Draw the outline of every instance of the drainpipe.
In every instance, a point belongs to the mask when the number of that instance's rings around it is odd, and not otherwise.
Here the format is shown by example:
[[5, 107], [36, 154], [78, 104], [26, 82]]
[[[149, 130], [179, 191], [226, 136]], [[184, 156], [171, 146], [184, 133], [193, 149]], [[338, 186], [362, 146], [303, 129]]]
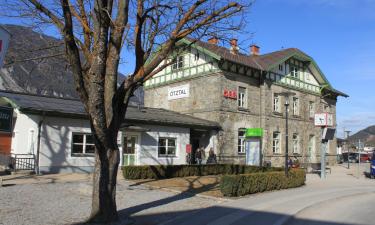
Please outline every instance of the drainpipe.
[[41, 132], [42, 125], [44, 121], [45, 116], [45, 112], [43, 112], [42, 115], [42, 119], [39, 121], [38, 126], [38, 134], [37, 145], [36, 162], [35, 172], [38, 176], [40, 174], [39, 161], [40, 148]]

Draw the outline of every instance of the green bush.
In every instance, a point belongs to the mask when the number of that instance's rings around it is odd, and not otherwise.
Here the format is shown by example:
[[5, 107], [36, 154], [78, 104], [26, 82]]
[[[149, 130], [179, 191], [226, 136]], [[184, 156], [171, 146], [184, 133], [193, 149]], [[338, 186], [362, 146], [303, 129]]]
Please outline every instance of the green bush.
[[289, 171], [289, 175], [287, 178], [284, 173], [285, 172], [280, 171], [262, 172], [246, 174], [234, 175], [224, 175], [221, 180], [220, 188], [224, 196], [243, 196], [243, 195], [261, 192], [273, 190], [285, 189], [289, 188], [298, 187], [304, 185], [305, 181], [305, 171], [301, 169], [293, 169]]
[[163, 179], [177, 177], [195, 176], [199, 176], [229, 174], [244, 174], [261, 172], [272, 171], [282, 171], [282, 168], [266, 167], [248, 166], [244, 165], [226, 164], [211, 164], [209, 165], [156, 165], [134, 166], [126, 166], [122, 167], [123, 175], [125, 179]]

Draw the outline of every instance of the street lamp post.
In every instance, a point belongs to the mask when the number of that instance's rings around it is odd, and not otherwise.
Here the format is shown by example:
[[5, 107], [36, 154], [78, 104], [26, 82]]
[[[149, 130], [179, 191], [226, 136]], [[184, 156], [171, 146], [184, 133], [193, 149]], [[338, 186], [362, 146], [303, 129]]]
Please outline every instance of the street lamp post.
[[285, 108], [286, 106], [286, 121], [285, 119], [286, 124], [286, 128], [285, 139], [286, 137], [285, 146], [285, 176], [288, 176], [288, 109], [289, 103], [288, 99], [290, 98], [286, 97]]
[[349, 153], [349, 148], [350, 150], [348, 141], [349, 135], [351, 131], [347, 130], [343, 132], [347, 133], [346, 134], [346, 142], [347, 154], [348, 168], [349, 169], [350, 168]]
[[289, 96], [293, 96], [296, 94], [292, 92], [284, 92], [279, 94], [283, 95], [285, 98], [285, 108], [286, 112], [285, 121], [286, 125], [285, 142], [285, 176], [288, 176], [288, 114], [289, 100]]

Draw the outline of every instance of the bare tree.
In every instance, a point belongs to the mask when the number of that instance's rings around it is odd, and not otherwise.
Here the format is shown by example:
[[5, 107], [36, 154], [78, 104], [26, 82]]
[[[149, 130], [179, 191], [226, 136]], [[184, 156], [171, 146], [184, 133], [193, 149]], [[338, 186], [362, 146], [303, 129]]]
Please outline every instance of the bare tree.
[[[96, 149], [96, 155], [90, 221], [103, 222], [115, 221], [118, 217], [116, 203], [116, 178], [118, 170], [120, 157], [117, 142], [117, 136], [121, 125], [124, 119], [129, 99], [135, 90], [151, 77], [165, 68], [170, 63], [163, 63], [176, 48], [180, 40], [188, 36], [195, 39], [210, 35], [222, 37], [228, 37], [232, 34], [227, 31], [238, 31], [243, 24], [244, 13], [250, 5], [250, 1], [234, 2], [214, 0], [61, 0], [18, 0], [18, 2], [10, 1], [5, 4], [9, 8], [14, 7], [18, 9], [10, 12], [11, 16], [30, 18], [39, 25], [52, 23], [61, 34], [65, 44], [66, 55], [73, 73], [76, 89], [87, 113], [90, 121]], [[120, 54], [124, 46], [129, 50], [133, 51], [135, 64], [134, 72], [124, 80], [120, 86], [117, 85], [117, 75], [120, 59]]]

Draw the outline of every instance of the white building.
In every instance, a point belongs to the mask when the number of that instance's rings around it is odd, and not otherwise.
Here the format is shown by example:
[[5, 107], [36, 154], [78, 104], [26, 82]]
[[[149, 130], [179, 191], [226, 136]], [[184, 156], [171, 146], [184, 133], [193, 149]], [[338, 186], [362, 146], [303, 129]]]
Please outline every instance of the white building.
[[[94, 165], [94, 146], [89, 122], [81, 102], [74, 99], [68, 99], [7, 92], [0, 92], [0, 110], [13, 111], [13, 119], [11, 128], [1, 141], [9, 145], [0, 145], [0, 153], [11, 155], [18, 158], [18, 162], [16, 166], [20, 168], [36, 166], [36, 170], [43, 172], [91, 172]], [[214, 145], [216, 131], [219, 127], [217, 123], [162, 109], [138, 107], [129, 106], [126, 116], [126, 119], [118, 136], [118, 143], [121, 155], [120, 165], [127, 165], [131, 164], [139, 165], [176, 164], [186, 164], [186, 149], [189, 148], [191, 130], [196, 129], [207, 131], [213, 134], [207, 138], [209, 145]], [[6, 130], [2, 132], [6, 134]]]

